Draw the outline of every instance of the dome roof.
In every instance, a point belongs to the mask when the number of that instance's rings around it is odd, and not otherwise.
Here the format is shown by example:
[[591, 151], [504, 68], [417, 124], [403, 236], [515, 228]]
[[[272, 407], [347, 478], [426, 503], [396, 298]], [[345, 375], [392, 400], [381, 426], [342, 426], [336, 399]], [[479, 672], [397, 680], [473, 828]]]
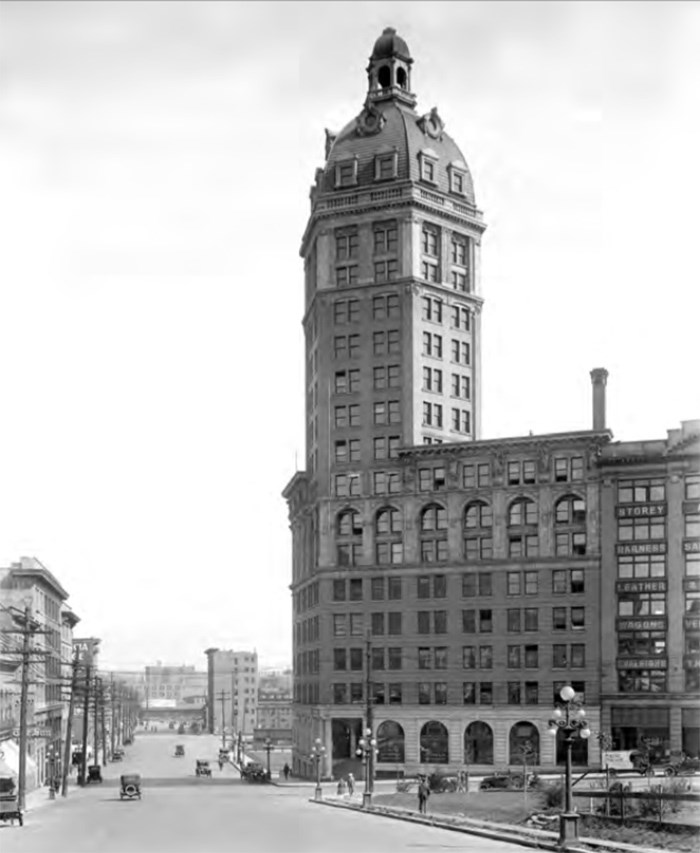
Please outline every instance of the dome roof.
[[[419, 116], [414, 109], [395, 100], [389, 100], [366, 107], [361, 114], [350, 122], [338, 133], [328, 154], [320, 187], [321, 191], [331, 193], [335, 191], [335, 167], [337, 163], [356, 157], [358, 161], [358, 187], [376, 187], [374, 159], [376, 155], [396, 151], [398, 155], [396, 180], [410, 180], [418, 182], [421, 178], [419, 153], [423, 152], [437, 161], [435, 189], [446, 193], [450, 191], [448, 167], [453, 165], [464, 174], [464, 197], [470, 204], [475, 205], [473, 182], [465, 159], [457, 145], [445, 131], [436, 110], [425, 116]], [[380, 131], [369, 134], [358, 133], [359, 121], [369, 108], [381, 112]]]
[[397, 35], [395, 28], [387, 27], [375, 43], [370, 60], [386, 59], [396, 55], [400, 55], [405, 59], [411, 59], [409, 50], [407, 44], [401, 37]]

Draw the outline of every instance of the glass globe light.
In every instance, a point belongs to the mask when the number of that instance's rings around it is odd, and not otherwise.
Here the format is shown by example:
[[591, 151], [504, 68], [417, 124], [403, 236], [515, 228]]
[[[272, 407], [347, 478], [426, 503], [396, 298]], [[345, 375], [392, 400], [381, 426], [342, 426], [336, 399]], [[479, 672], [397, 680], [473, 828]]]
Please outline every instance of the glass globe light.
[[370, 745], [373, 747], [377, 747], [377, 743], [376, 739], [372, 738], [370, 741]]
[[560, 694], [561, 698], [566, 702], [570, 702], [574, 698], [575, 694], [574, 689], [570, 685], [566, 685], [561, 689]]
[[563, 714], [560, 708], [556, 707], [553, 712], [553, 716], [557, 719], [558, 719], [562, 718]]
[[319, 746], [321, 744], [321, 740], [320, 738], [316, 738], [314, 742], [316, 746]]
[[548, 733], [552, 736], [556, 736], [557, 734], [558, 729], [556, 726], [552, 726], [548, 729]]
[[588, 739], [591, 735], [591, 731], [586, 724], [580, 731], [580, 737], [584, 739]]
[[368, 727], [365, 732], [365, 734], [368, 736], [366, 737], [371, 737], [372, 733], [372, 729]]
[[580, 718], [585, 718], [586, 714], [586, 712], [584, 708], [580, 708], [577, 712], [577, 716]]
[[364, 749], [366, 746], [366, 742], [364, 738], [359, 739], [359, 743], [360, 747]]

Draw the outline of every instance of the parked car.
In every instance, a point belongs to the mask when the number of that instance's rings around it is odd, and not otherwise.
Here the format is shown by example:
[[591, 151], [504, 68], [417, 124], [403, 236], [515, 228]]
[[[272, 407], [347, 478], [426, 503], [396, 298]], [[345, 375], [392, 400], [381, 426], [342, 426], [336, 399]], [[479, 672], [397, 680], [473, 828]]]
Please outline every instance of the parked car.
[[[509, 773], [497, 773], [483, 778], [479, 786], [479, 791], [498, 790], [523, 790], [524, 778], [522, 773]], [[537, 783], [537, 778], [536, 774], [528, 774], [528, 790], [533, 789]]]

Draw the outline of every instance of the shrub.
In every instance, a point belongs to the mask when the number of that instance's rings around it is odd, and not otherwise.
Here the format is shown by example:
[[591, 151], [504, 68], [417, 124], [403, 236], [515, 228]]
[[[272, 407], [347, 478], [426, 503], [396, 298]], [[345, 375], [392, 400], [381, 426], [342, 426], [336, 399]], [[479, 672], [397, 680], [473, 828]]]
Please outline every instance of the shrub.
[[535, 789], [542, 794], [544, 801], [546, 807], [559, 809], [563, 807], [564, 801], [564, 786], [560, 780], [550, 782], [544, 780], [538, 779]]

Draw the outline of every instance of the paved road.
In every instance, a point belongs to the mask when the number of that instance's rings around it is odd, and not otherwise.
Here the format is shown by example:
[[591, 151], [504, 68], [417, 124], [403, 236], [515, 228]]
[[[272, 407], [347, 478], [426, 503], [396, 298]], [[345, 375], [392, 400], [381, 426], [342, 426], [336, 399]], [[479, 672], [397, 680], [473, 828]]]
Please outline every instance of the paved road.
[[[120, 771], [137, 770], [153, 783], [145, 785], [142, 801], [120, 801], [115, 778], [103, 784], [72, 790], [68, 799], [52, 802], [30, 811], [24, 828], [0, 825], [0, 847], [4, 853], [192, 853], [344, 853], [383, 851], [414, 853], [450, 850], [472, 853], [522, 853], [523, 848], [510, 844], [313, 804], [308, 800], [310, 788], [298, 787], [253, 786], [242, 782], [230, 766], [220, 773], [215, 763], [212, 783], [196, 779], [192, 774], [195, 756], [215, 760], [218, 744], [214, 738], [141, 735], [129, 750], [126, 762], [107, 767], [106, 777], [118, 777]], [[171, 757], [176, 742], [184, 742], [188, 754], [185, 761]]]

